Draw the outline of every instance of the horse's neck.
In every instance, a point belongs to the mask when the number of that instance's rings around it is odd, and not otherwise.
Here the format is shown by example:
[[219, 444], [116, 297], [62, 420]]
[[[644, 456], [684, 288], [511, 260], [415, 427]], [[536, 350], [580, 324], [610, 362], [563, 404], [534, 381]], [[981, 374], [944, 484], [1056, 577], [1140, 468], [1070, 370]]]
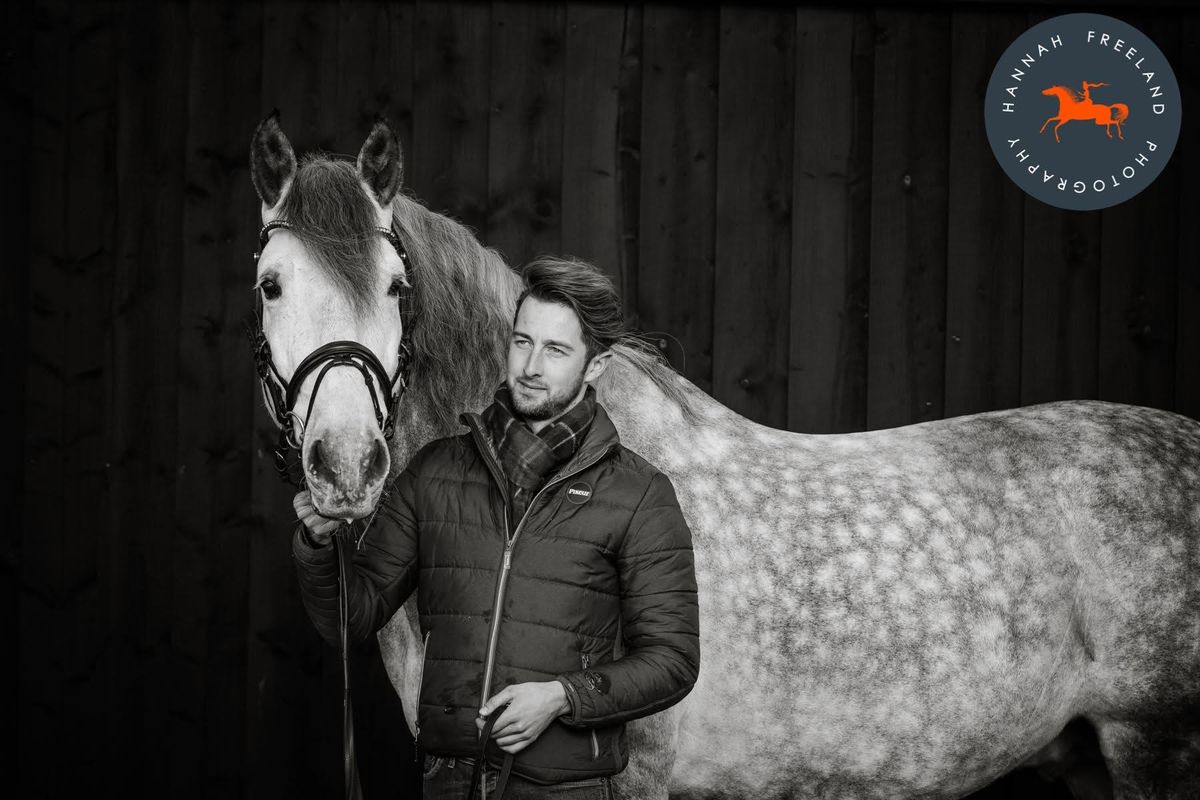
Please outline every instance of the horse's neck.
[[677, 381], [690, 407], [690, 412], [668, 394], [645, 372], [620, 357], [616, 357], [596, 386], [599, 400], [612, 419], [623, 444], [669, 474], [681, 472], [704, 451], [717, 458], [722, 457], [738, 436], [757, 426], [719, 403], [680, 376], [669, 376]]

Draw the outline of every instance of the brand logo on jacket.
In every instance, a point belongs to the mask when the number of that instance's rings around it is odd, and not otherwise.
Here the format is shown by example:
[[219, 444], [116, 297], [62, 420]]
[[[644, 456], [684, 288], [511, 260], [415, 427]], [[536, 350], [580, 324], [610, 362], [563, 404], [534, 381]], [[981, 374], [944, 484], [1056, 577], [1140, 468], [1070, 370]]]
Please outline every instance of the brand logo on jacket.
[[1180, 91], [1173, 71], [1160, 50], [1143, 32], [1120, 20], [1100, 14], [1078, 13], [1058, 16], [1034, 26], [1015, 40], [1000, 58], [989, 81], [985, 99], [985, 125], [991, 148], [1004, 172], [1029, 195], [1055, 207], [1072, 210], [1098, 210], [1130, 199], [1148, 186], [1165, 167], [1177, 142], [1181, 121]]
[[583, 482], [577, 482], [568, 487], [566, 494], [568, 500], [575, 504], [582, 504], [588, 501], [592, 495], [592, 488]]

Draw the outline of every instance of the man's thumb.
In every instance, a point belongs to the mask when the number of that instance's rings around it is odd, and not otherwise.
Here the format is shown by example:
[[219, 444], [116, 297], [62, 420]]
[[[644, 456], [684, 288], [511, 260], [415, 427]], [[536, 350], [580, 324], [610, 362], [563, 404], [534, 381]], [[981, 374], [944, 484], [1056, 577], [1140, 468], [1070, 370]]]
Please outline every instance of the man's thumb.
[[493, 711], [506, 705], [508, 701], [507, 696], [507, 690], [504, 690], [497, 694], [487, 701], [480, 710], [480, 716], [486, 717], [490, 715]]

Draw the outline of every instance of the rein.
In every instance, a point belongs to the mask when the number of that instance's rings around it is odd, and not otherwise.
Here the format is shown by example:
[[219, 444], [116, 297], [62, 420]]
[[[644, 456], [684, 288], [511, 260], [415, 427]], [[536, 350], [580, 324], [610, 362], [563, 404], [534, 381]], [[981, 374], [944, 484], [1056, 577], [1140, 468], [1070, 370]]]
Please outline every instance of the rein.
[[[298, 469], [298, 477], [293, 476], [287, 456], [293, 451], [301, 453], [305, 429], [323, 378], [333, 367], [353, 367], [360, 372], [371, 396], [377, 422], [386, 441], [392, 440], [400, 400], [407, 389], [412, 356], [410, 291], [402, 287], [399, 300], [402, 328], [396, 373], [389, 377], [383, 365], [370, 349], [355, 341], [336, 341], [320, 346], [301, 361], [289, 381], [282, 376], [275, 365], [262, 325], [262, 291], [255, 290], [256, 329], [252, 334], [253, 355], [264, 398], [280, 431], [274, 455], [276, 470], [282, 480], [302, 491], [306, 485], [303, 469]], [[339, 627], [343, 680], [344, 793], [347, 800], [363, 800], [356, 764], [349, 668], [348, 603], [346, 567], [362, 537], [355, 538], [351, 524], [342, 524], [333, 540], [338, 558], [339, 580]], [[404, 264], [406, 276], [413, 276], [409, 257], [397, 233], [392, 228], [376, 227], [375, 231], [384, 236], [394, 248]], [[319, 368], [304, 418], [294, 412], [299, 390], [307, 376]], [[288, 221], [274, 220], [264, 225], [259, 232], [259, 247], [253, 258], [257, 262], [274, 229], [291, 229]], [[388, 397], [386, 411], [380, 408], [375, 382]], [[291, 422], [294, 417], [301, 431], [298, 441], [293, 435]]]

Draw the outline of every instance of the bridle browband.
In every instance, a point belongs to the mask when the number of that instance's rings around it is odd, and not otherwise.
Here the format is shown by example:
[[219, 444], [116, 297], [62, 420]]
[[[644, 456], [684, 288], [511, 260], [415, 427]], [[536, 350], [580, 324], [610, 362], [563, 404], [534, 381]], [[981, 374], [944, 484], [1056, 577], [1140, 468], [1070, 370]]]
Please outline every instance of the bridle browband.
[[[390, 377], [377, 357], [365, 346], [355, 341], [341, 340], [320, 346], [302, 360], [289, 380], [282, 376], [274, 364], [270, 347], [262, 327], [262, 298], [260, 289], [255, 291], [256, 329], [253, 334], [254, 360], [265, 400], [280, 431], [274, 455], [276, 470], [283, 481], [302, 490], [307, 481], [301, 468], [299, 478], [293, 477], [288, 458], [289, 451], [301, 451], [305, 431], [319, 387], [330, 369], [341, 366], [353, 367], [360, 372], [371, 396], [377, 422], [386, 440], [390, 441], [394, 433], [399, 402], [406, 390], [412, 358], [411, 335], [411, 310], [408, 303], [409, 287], [401, 287], [399, 300], [402, 328], [396, 373]], [[411, 262], [399, 236], [393, 228], [378, 226], [373, 230], [385, 237], [399, 255], [410, 283], [412, 278]], [[319, 369], [306, 412], [302, 418], [294, 410], [300, 388], [308, 375]], [[288, 221], [277, 219], [263, 225], [259, 234], [259, 247], [253, 258], [257, 262], [274, 229], [291, 229]], [[389, 398], [386, 409], [381, 408], [375, 386], [376, 382]], [[301, 431], [298, 441], [293, 435], [292, 419], [298, 421]]]

